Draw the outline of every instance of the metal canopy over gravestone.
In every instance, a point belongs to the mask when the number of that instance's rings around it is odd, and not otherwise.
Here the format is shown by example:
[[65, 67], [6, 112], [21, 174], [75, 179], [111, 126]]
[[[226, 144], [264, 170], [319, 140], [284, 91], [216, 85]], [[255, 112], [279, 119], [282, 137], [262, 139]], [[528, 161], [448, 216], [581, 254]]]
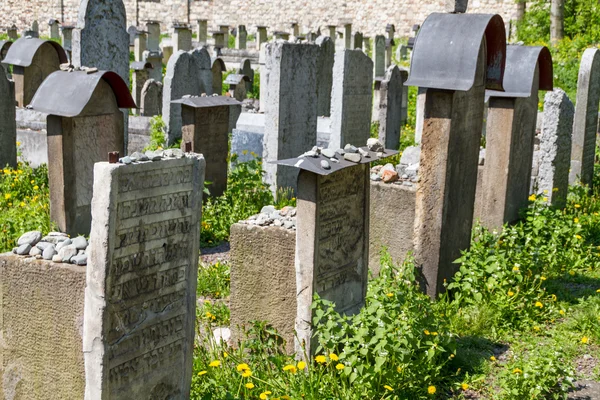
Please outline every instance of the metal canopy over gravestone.
[[249, 81], [248, 77], [242, 74], [229, 74], [223, 83], [229, 85], [229, 90], [228, 92], [230, 96], [241, 102], [245, 99], [247, 94], [246, 89], [246, 85]]
[[387, 70], [382, 80], [376, 83], [374, 103], [377, 102], [377, 110], [378, 114], [375, 119], [379, 122], [379, 130], [378, 137], [384, 147], [396, 150], [399, 146], [401, 131], [402, 105], [403, 99], [403, 85], [404, 81], [400, 69], [396, 66], [392, 64]]
[[552, 57], [547, 47], [507, 46], [506, 55], [506, 66], [503, 83], [504, 91], [487, 90], [486, 95], [489, 99], [486, 135], [486, 154], [482, 182], [477, 195], [480, 206], [479, 215], [474, 216], [489, 230], [500, 229], [504, 223], [513, 222], [519, 219], [519, 211], [527, 206], [531, 176], [535, 134], [538, 110], [538, 90], [553, 90]]
[[192, 373], [196, 312], [196, 293], [199, 250], [199, 237], [205, 161], [201, 155], [187, 154], [182, 158], [131, 164], [97, 163], [94, 168], [93, 218], [87, 271], [83, 333], [83, 346], [86, 379], [85, 400], [173, 399], [189, 399]]
[[333, 70], [335, 50], [335, 43], [327, 36], [319, 36], [315, 42], [320, 48], [317, 65], [317, 112], [318, 116], [330, 116], [331, 108], [331, 94], [333, 82]]
[[[322, 298], [334, 302], [338, 312], [349, 315], [357, 313], [364, 304], [368, 279], [369, 227], [369, 171], [369, 163], [397, 153], [387, 150], [381, 154], [370, 152], [366, 149], [358, 162], [347, 161], [338, 152], [334, 157], [337, 163], [321, 154], [314, 157], [306, 156], [278, 161], [279, 165], [299, 168], [297, 195], [296, 278], [296, 291], [297, 309], [295, 329], [297, 334], [296, 349], [298, 355], [307, 354], [309, 358], [316, 349], [311, 345], [312, 331], [312, 305], [314, 293]], [[330, 168], [323, 168], [323, 162], [327, 162]]]
[[[272, 161], [289, 158], [297, 154], [299, 150], [309, 150], [316, 144], [317, 128], [317, 102], [315, 101], [317, 93], [317, 60], [319, 53], [319, 46], [311, 44], [295, 44], [284, 42], [276, 42], [265, 45], [266, 68], [269, 72], [268, 89], [269, 94], [267, 99], [265, 118], [265, 128], [263, 157], [267, 161]], [[266, 163], [262, 163], [265, 171], [265, 182], [271, 186], [271, 190], [275, 193], [277, 188], [295, 188], [297, 183], [297, 171], [286, 167]]]
[[331, 131], [330, 148], [343, 148], [346, 143], [365, 143], [370, 136], [372, 108], [372, 86], [373, 64], [372, 60], [360, 50], [343, 50], [336, 53], [333, 70], [333, 83], [331, 99]]
[[216, 197], [221, 196], [227, 187], [229, 132], [229, 120], [232, 107], [241, 108], [241, 103], [229, 97], [221, 96], [206, 96], [204, 97], [187, 97], [173, 102], [181, 105], [182, 115], [182, 137], [181, 148], [185, 149], [186, 143], [191, 143], [192, 151], [203, 154], [206, 160], [206, 181], [210, 182], [209, 189], [211, 196]]
[[208, 94], [212, 94], [212, 77], [210, 56], [205, 48], [201, 48], [190, 52], [179, 52], [170, 58], [168, 63], [163, 88], [163, 100], [162, 113], [164, 122], [167, 128], [168, 143], [171, 144], [176, 140], [181, 137], [181, 108], [180, 104], [172, 103], [173, 100], [179, 100], [185, 95], [194, 95], [198, 96], [204, 93]]
[[30, 103], [38, 89], [46, 77], [60, 68], [60, 64], [68, 62], [67, 56], [63, 48], [56, 42], [34, 38], [21, 38], [11, 45], [3, 61], [4, 64], [13, 65], [13, 79], [15, 83], [15, 98], [19, 107], [25, 107]]
[[47, 123], [48, 162], [50, 197], [50, 217], [60, 230], [71, 235], [82, 234], [86, 235], [90, 233], [93, 166], [95, 162], [106, 160], [108, 152], [117, 151], [123, 154], [124, 148], [122, 112], [118, 109], [134, 108], [135, 104], [124, 81], [114, 72], [97, 71], [92, 73], [85, 71], [57, 71], [48, 77], [40, 87], [31, 103], [32, 110], [48, 114]]
[[0, 168], [3, 168], [7, 165], [15, 169], [17, 165], [16, 134], [16, 116], [14, 88], [14, 83], [8, 79], [2, 68], [0, 68], [0, 150]]
[[583, 54], [579, 71], [576, 103], [574, 120], [571, 156], [571, 164], [569, 181], [572, 185], [578, 178], [582, 184], [592, 186], [598, 122], [598, 110], [600, 99], [600, 51], [596, 48], [589, 48]]
[[432, 297], [445, 290], [443, 282], [452, 278], [458, 267], [454, 262], [470, 244], [477, 178], [480, 139], [483, 126], [483, 113], [486, 88], [501, 90], [505, 64], [506, 42], [504, 23], [500, 16], [475, 14], [431, 14], [425, 21], [417, 37], [412, 58], [411, 73], [406, 85], [424, 88], [424, 118], [421, 157], [416, 199], [415, 232], [415, 265], [421, 272], [425, 291]]

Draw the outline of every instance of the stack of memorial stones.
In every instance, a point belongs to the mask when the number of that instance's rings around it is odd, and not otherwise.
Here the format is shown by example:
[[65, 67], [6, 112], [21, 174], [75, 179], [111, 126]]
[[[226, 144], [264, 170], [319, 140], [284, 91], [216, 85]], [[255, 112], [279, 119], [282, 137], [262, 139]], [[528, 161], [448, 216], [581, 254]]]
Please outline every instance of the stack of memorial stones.
[[131, 155], [120, 158], [119, 162], [123, 164], [130, 164], [140, 162], [160, 161], [164, 159], [171, 159], [175, 158], [179, 159], [184, 157], [183, 150], [175, 148], [176, 149], [169, 149], [165, 150], [161, 149], [154, 151], [149, 150], [144, 153], [139, 152], [135, 152]]
[[406, 186], [414, 186], [418, 180], [418, 176], [420, 156], [420, 147], [416, 146], [412, 146], [406, 148], [403, 152], [399, 164], [396, 166], [390, 163], [383, 165], [374, 166], [371, 170], [371, 175], [370, 177], [372, 181], [382, 181], [385, 183], [393, 183]]
[[274, 206], [270, 205], [262, 208], [259, 214], [250, 217], [246, 221], [238, 221], [243, 224], [263, 226], [272, 226], [283, 227], [287, 229], [296, 230], [296, 208], [289, 206], [284, 207], [280, 210], [276, 210]]
[[13, 253], [24, 256], [31, 256], [39, 259], [50, 260], [54, 262], [66, 263], [70, 263], [78, 265], [87, 265], [87, 256], [88, 242], [85, 237], [81, 236], [71, 239], [65, 234], [60, 232], [50, 232], [47, 236], [43, 237], [40, 231], [32, 231], [24, 234], [18, 239], [17, 244], [19, 246], [13, 249]]

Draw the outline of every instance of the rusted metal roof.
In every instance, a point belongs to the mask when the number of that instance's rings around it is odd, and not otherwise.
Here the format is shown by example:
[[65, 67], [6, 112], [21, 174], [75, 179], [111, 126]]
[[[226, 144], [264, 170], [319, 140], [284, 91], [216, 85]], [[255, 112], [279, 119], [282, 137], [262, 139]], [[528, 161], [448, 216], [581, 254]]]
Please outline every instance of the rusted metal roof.
[[233, 98], [226, 96], [202, 96], [198, 97], [185, 97], [181, 99], [170, 102], [184, 105], [194, 108], [204, 108], [236, 105], [240, 105], [241, 103]]
[[552, 57], [549, 50], [544, 46], [530, 46], [508, 45], [506, 53], [506, 67], [503, 80], [504, 92], [492, 90], [486, 90], [486, 98], [492, 97], [528, 97], [532, 95], [533, 82], [535, 75], [536, 65], [539, 65], [539, 90], [553, 90], [553, 74]]
[[[327, 157], [320, 154], [316, 157], [304, 156], [288, 159], [268, 162], [268, 163], [294, 167], [312, 172], [324, 176], [336, 172], [345, 168], [377, 161], [383, 158], [389, 157], [399, 153], [397, 150], [385, 149], [381, 157], [377, 155], [378, 153], [369, 151], [367, 147], [361, 148], [369, 153], [369, 157], [362, 156], [361, 161], [357, 163], [345, 160], [343, 156], [337, 153], [334, 158], [338, 160], [338, 162], [332, 161]], [[328, 161], [331, 169], [324, 169], [321, 165], [322, 160]]]
[[406, 85], [428, 88], [467, 91], [472, 88], [475, 78], [478, 56], [482, 41], [485, 37], [487, 51], [486, 68], [486, 89], [503, 90], [502, 84], [506, 57], [506, 34], [503, 20], [499, 15], [485, 14], [451, 14], [433, 13], [425, 20], [416, 37], [412, 57], [410, 75]]
[[101, 80], [105, 80], [111, 87], [115, 95], [119, 108], [137, 108], [128, 87], [120, 76], [114, 72], [108, 71], [98, 71], [90, 73], [86, 71], [74, 71], [70, 72], [61, 70], [53, 73], [47, 77], [38, 89], [30, 105], [32, 109], [49, 114], [67, 117], [75, 117], [81, 113], [90, 100], [94, 91]]
[[13, 44], [10, 48], [3, 63], [25, 67], [29, 67], [31, 64], [36, 53], [41, 46], [46, 43], [50, 43], [56, 50], [59, 57], [60, 63], [67, 63], [68, 59], [64, 49], [61, 45], [53, 41], [36, 38], [21, 38], [16, 41]]

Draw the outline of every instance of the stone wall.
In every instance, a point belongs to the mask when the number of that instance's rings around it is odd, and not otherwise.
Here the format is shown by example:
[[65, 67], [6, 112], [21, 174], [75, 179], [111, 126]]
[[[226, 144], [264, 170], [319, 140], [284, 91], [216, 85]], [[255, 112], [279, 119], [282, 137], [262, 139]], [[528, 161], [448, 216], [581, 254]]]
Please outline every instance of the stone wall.
[[[143, 24], [147, 19], [161, 20], [164, 29], [174, 21], [187, 22], [196, 25], [196, 19], [209, 19], [209, 30], [216, 30], [217, 24], [245, 24], [248, 28], [249, 33], [255, 33], [255, 25], [268, 25], [271, 33], [275, 30], [291, 31], [290, 22], [298, 22], [303, 31], [315, 31], [320, 25], [322, 29], [328, 24], [339, 24], [350, 20], [353, 24], [353, 31], [360, 31], [370, 36], [384, 33], [386, 24], [395, 23], [398, 36], [409, 36], [412, 24], [421, 24], [427, 15], [433, 12], [441, 12], [444, 2], [440, 0], [401, 0], [397, 1], [381, 0], [331, 0], [326, 2], [313, 0], [124, 0], [128, 18], [128, 25]], [[25, 2], [18, 0], [3, 0], [0, 4], [0, 26], [9, 26], [15, 23], [21, 31], [32, 23], [35, 18], [39, 21], [41, 34], [47, 34], [47, 20], [54, 18], [69, 24], [76, 24], [79, 0], [33, 0]], [[516, 15], [516, 2], [512, 0], [475, 0], [469, 2], [468, 12], [495, 13], [501, 14], [506, 23]]]

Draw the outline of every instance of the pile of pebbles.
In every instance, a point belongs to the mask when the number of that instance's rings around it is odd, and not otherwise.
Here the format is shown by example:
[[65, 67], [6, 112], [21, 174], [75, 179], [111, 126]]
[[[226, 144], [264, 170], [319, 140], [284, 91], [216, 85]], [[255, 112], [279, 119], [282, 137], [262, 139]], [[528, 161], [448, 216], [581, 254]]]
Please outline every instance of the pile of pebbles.
[[[320, 155], [330, 160], [320, 160], [321, 168], [328, 170], [332, 168], [330, 162], [339, 163], [339, 159], [341, 158], [347, 161], [357, 163], [361, 162], [363, 158], [369, 158], [370, 156], [369, 152], [359, 147], [347, 143], [344, 148], [335, 150], [333, 149], [315, 146], [310, 150], [299, 156], [299, 158], [306, 157], [318, 158]], [[378, 157], [382, 157], [385, 149], [379, 140], [372, 138], [367, 141], [367, 148], [372, 152], [376, 152]]]
[[371, 172], [370, 179], [373, 181], [381, 181], [385, 183], [392, 183], [409, 187], [413, 186], [417, 183], [419, 178], [418, 176], [420, 156], [420, 147], [416, 146], [412, 146], [406, 148], [403, 152], [400, 160], [400, 164], [396, 166], [390, 163], [383, 165], [378, 165], [371, 168]]
[[274, 206], [270, 205], [262, 208], [260, 213], [251, 217], [244, 221], [240, 221], [238, 222], [250, 225], [267, 226], [273, 226], [282, 227], [287, 229], [296, 230], [296, 208], [289, 206], [284, 207], [280, 210], [276, 210]]
[[156, 161], [160, 161], [164, 159], [179, 159], [184, 157], [185, 153], [180, 149], [174, 148], [176, 149], [171, 149], [151, 151], [147, 151], [144, 153], [138, 152], [134, 152], [133, 154], [120, 158], [119, 162], [123, 164], [130, 164], [135, 163]]
[[79, 265], [87, 265], [88, 242], [85, 237], [81, 236], [71, 239], [66, 234], [59, 232], [50, 232], [47, 236], [43, 237], [40, 231], [31, 231], [22, 235], [17, 242], [18, 247], [13, 249], [13, 253], [23, 256], [30, 256], [59, 263], [69, 263]]

